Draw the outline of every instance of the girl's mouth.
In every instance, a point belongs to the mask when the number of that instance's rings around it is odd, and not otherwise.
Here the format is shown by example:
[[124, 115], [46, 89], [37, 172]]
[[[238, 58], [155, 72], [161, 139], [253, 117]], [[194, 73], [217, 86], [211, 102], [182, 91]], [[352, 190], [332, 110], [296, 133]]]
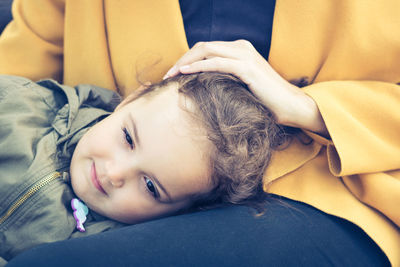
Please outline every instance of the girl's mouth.
[[106, 195], [108, 195], [107, 194], [103, 188], [100, 182], [97, 177], [97, 173], [96, 171], [95, 164], [93, 161], [91, 168], [91, 180], [96, 189], [100, 191], [102, 193]]

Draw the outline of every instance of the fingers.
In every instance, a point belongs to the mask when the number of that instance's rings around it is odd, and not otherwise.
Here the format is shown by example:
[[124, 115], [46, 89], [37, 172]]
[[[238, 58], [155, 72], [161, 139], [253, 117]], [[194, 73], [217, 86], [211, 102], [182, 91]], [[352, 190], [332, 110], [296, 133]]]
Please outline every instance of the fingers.
[[194, 73], [199, 72], [207, 72], [214, 71], [233, 74], [240, 77], [240, 69], [238, 60], [234, 59], [225, 58], [219, 57], [214, 57], [207, 59], [203, 60], [194, 62], [190, 64], [179, 67], [178, 71], [184, 74]]
[[[199, 42], [194, 46], [178, 60], [174, 66], [168, 71], [164, 78], [172, 77], [176, 75], [181, 72], [181, 68], [185, 69], [186, 67], [186, 72], [181, 73], [193, 73], [191, 72], [187, 72], [188, 70], [187, 66], [193, 70], [196, 69], [204, 69], [202, 71], [221, 71], [228, 66], [221, 64], [213, 68], [206, 63], [205, 64], [205, 69], [202, 64], [198, 65], [199, 62], [213, 58], [233, 59], [231, 60], [239, 59], [248, 58], [255, 50], [251, 43], [245, 40], [237, 40], [239, 41], [227, 42], [220, 41], [208, 42]], [[189, 66], [196, 62], [196, 68]], [[215, 63], [220, 63], [218, 59]]]

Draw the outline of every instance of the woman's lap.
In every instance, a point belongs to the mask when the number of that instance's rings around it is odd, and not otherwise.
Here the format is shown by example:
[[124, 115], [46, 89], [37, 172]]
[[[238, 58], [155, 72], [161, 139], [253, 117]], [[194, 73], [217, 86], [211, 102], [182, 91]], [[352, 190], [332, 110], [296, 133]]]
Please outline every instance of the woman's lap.
[[308, 205], [282, 198], [282, 201], [273, 201], [268, 204], [265, 214], [257, 217], [248, 207], [229, 207], [171, 217], [131, 226], [97, 235], [43, 245], [28, 251], [15, 258], [8, 266], [70, 266], [74, 265], [105, 266], [255, 266], [273, 265], [319, 265], [385, 266], [389, 264], [386, 257], [372, 240], [359, 228], [351, 223], [319, 211]]

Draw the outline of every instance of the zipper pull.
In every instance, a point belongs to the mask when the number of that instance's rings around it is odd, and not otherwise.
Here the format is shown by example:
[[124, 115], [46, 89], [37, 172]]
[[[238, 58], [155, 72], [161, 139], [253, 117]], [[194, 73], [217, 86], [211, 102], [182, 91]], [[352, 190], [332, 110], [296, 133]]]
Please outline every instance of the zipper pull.
[[62, 180], [64, 183], [68, 183], [69, 185], [70, 181], [70, 176], [68, 172], [64, 171], [62, 174]]

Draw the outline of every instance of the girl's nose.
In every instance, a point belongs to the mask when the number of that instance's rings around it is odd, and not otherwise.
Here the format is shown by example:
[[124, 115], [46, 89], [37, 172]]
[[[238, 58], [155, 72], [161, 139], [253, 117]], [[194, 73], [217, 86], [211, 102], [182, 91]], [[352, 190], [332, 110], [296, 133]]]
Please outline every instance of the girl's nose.
[[122, 187], [124, 183], [122, 180], [115, 181], [111, 180], [110, 181], [110, 182], [113, 187], [118, 187], [116, 188], [121, 187]]
[[116, 164], [111, 162], [107, 162], [109, 163], [106, 163], [107, 177], [110, 184], [114, 187], [121, 187], [124, 185], [127, 173], [127, 172], [123, 166], [122, 164]]

